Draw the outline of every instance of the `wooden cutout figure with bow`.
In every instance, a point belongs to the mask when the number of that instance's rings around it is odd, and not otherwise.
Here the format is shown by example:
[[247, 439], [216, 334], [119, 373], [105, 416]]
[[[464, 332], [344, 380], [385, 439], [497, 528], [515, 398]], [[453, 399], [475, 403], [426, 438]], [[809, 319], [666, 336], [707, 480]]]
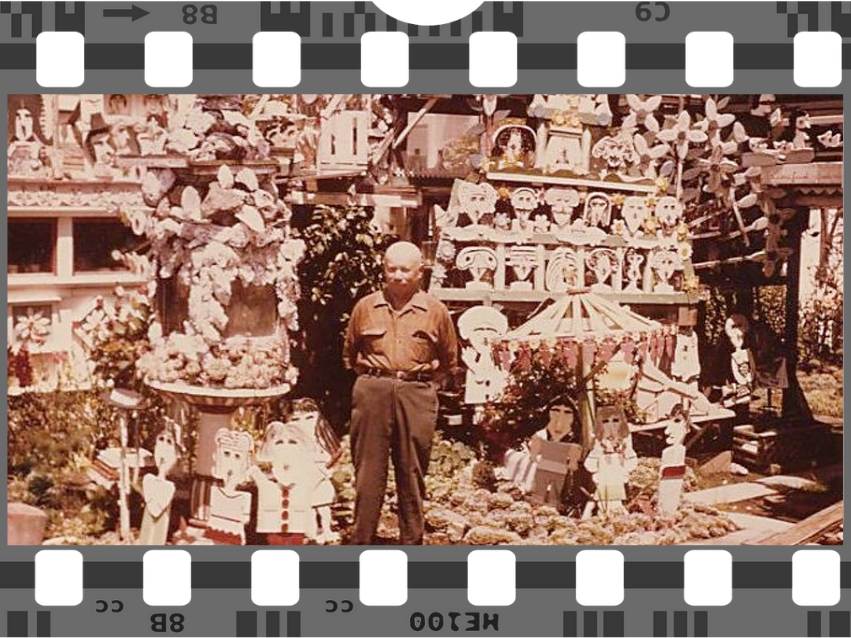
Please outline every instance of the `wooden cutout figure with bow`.
[[615, 513], [627, 513], [623, 503], [626, 498], [625, 484], [638, 463], [637, 456], [632, 447], [626, 416], [621, 408], [614, 406], [602, 406], [597, 408], [595, 418], [595, 438], [594, 445], [583, 466], [591, 473], [596, 488], [592, 499], [587, 503], [582, 518], [589, 518], [596, 508], [597, 514], [604, 515]]
[[251, 494], [237, 489], [244, 480], [249, 469], [254, 442], [249, 433], [222, 428], [215, 434], [216, 450], [213, 472], [215, 478], [223, 480], [223, 485], [212, 486], [210, 501], [210, 515], [205, 536], [218, 544], [231, 545], [245, 545], [245, 525], [249, 522], [252, 498]]
[[689, 416], [681, 404], [677, 404], [673, 409], [665, 429], [666, 441], [668, 445], [662, 452], [660, 471], [660, 478], [657, 511], [661, 514], [672, 514], [679, 508], [685, 471], [686, 448], [683, 443], [690, 426]]
[[325, 542], [335, 538], [330, 529], [330, 511], [324, 513], [322, 522], [323, 526], [321, 536], [318, 530], [316, 508], [328, 508], [333, 502], [335, 493], [328, 474], [316, 461], [317, 451], [312, 439], [296, 421], [283, 422], [275, 421], [268, 423], [257, 461], [271, 463], [271, 477], [254, 465], [250, 471], [250, 476], [257, 486], [258, 496], [257, 531], [267, 535], [267, 542], [271, 545], [302, 545], [306, 539], [316, 539]]
[[508, 379], [507, 371], [495, 361], [491, 344], [494, 340], [505, 335], [508, 330], [508, 319], [495, 308], [486, 306], [476, 306], [465, 311], [458, 319], [458, 330], [461, 337], [470, 344], [462, 349], [461, 358], [467, 368], [465, 391], [465, 403], [479, 405], [496, 400], [501, 396]]
[[530, 453], [536, 467], [531, 499], [538, 503], [560, 506], [565, 499], [574, 496], [577, 490], [577, 474], [583, 451], [581, 444], [575, 442], [578, 437], [574, 427], [578, 421], [575, 407], [570, 400], [565, 398], [553, 402], [549, 409], [549, 421], [546, 427], [535, 434], [530, 441]]
[[158, 435], [154, 447], [153, 458], [157, 468], [157, 474], [146, 474], [142, 480], [142, 494], [145, 505], [137, 545], [165, 545], [169, 530], [171, 505], [175, 494], [175, 484], [167, 478], [169, 473], [175, 468], [179, 460], [178, 451], [183, 449], [181, 442], [181, 431], [179, 425], [170, 418], [166, 417], [162, 429]]

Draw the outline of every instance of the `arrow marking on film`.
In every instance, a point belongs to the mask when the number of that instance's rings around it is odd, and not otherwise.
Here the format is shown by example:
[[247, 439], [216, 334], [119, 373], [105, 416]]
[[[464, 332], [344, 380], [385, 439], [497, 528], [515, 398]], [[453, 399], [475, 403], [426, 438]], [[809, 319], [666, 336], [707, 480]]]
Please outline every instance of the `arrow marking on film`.
[[135, 5], [131, 5], [131, 8], [125, 9], [103, 9], [103, 17], [131, 17], [131, 21], [135, 21], [149, 14], [149, 12]]

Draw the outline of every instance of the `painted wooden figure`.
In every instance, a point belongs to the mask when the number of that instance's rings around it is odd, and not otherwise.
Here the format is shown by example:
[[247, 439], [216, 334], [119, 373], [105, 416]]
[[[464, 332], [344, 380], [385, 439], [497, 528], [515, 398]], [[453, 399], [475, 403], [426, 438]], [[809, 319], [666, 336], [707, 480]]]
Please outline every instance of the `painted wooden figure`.
[[502, 369], [494, 360], [491, 346], [488, 341], [505, 335], [508, 330], [508, 322], [506, 317], [493, 307], [479, 306], [466, 310], [457, 321], [460, 337], [470, 344], [463, 348], [461, 357], [467, 368], [465, 391], [465, 404], [483, 404], [498, 399], [505, 387], [508, 377], [508, 372]]
[[753, 387], [755, 365], [752, 353], [749, 349], [744, 347], [744, 343], [749, 330], [749, 322], [745, 316], [738, 314], [734, 314], [725, 322], [725, 332], [733, 348], [731, 355], [731, 369], [732, 381], [724, 388], [722, 404], [728, 407], [749, 403]]
[[[274, 421], [268, 424], [258, 457], [258, 461], [271, 463], [271, 477], [255, 466], [251, 469], [250, 476], [257, 486], [258, 494], [257, 531], [266, 534], [269, 545], [303, 545], [306, 539], [314, 539], [324, 543], [335, 539], [330, 524], [330, 506], [333, 502], [335, 493], [328, 474], [317, 464], [315, 445], [300, 426], [292, 422]], [[320, 534], [317, 523], [317, 509], [328, 509], [322, 512], [322, 530]]]
[[312, 496], [311, 505], [315, 510], [318, 527], [315, 539], [318, 544], [339, 542], [339, 535], [331, 529], [332, 517], [331, 506], [336, 497], [336, 491], [330, 479], [330, 470], [343, 454], [339, 439], [330, 424], [320, 412], [314, 399], [306, 398], [293, 401], [293, 412], [288, 419], [289, 423], [301, 429], [309, 440], [316, 469], [321, 477], [316, 490]]
[[689, 428], [689, 420], [688, 415], [682, 405], [676, 405], [665, 428], [666, 441], [668, 445], [662, 452], [657, 510], [661, 514], [672, 514], [679, 508], [685, 471], [686, 448], [683, 443]]
[[534, 502], [560, 506], [564, 499], [576, 491], [576, 480], [582, 453], [582, 445], [571, 441], [577, 438], [574, 429], [576, 421], [576, 410], [568, 401], [554, 403], [549, 410], [549, 420], [547, 426], [534, 435], [529, 444], [531, 457], [535, 465], [534, 480], [531, 497]]
[[223, 481], [222, 485], [213, 486], [210, 499], [210, 516], [205, 536], [218, 544], [245, 545], [245, 525], [249, 522], [251, 507], [251, 494], [237, 489], [244, 480], [249, 470], [254, 444], [252, 437], [246, 432], [234, 431], [222, 428], [215, 435], [216, 451], [213, 471], [214, 477]]
[[146, 474], [142, 480], [142, 494], [145, 505], [137, 545], [166, 545], [170, 521], [170, 512], [175, 492], [175, 484], [168, 479], [169, 473], [176, 467], [179, 458], [177, 450], [182, 450], [180, 427], [175, 420], [166, 417], [163, 428], [157, 436], [153, 454], [157, 472]]
[[637, 467], [638, 459], [632, 446], [626, 417], [622, 409], [614, 406], [597, 407], [595, 421], [595, 438], [594, 445], [583, 466], [591, 473], [596, 488], [592, 499], [586, 505], [582, 518], [589, 518], [595, 509], [598, 514], [627, 513], [623, 503], [626, 497], [625, 485], [631, 472]]

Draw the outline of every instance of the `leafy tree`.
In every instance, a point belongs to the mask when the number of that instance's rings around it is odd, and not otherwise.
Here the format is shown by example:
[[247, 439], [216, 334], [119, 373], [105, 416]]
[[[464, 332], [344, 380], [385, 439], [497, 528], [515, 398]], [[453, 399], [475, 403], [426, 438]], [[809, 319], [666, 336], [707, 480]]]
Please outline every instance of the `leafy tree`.
[[318, 206], [312, 213], [307, 224], [299, 231], [306, 245], [306, 253], [298, 269], [303, 298], [299, 301], [299, 319], [301, 334], [294, 340], [293, 361], [300, 371], [297, 393], [316, 398], [328, 421], [341, 431], [349, 415], [352, 374], [343, 368], [342, 360], [344, 332], [356, 301], [380, 287], [383, 273], [382, 262], [383, 252], [393, 239], [383, 235], [373, 224], [372, 208]]

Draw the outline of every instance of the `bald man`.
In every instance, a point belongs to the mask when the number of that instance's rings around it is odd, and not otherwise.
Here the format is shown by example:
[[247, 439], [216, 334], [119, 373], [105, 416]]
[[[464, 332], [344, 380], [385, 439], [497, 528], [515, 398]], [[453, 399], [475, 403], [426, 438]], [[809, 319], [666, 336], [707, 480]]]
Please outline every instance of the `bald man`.
[[417, 545], [423, 542], [423, 505], [426, 475], [438, 411], [437, 389], [441, 380], [457, 366], [458, 348], [454, 325], [445, 304], [420, 289], [422, 277], [422, 255], [414, 243], [398, 242], [389, 247], [384, 256], [384, 288], [360, 300], [353, 310], [345, 338], [344, 363], [358, 373], [352, 396], [351, 434], [352, 452], [355, 468], [355, 529], [351, 544], [368, 545], [374, 542], [387, 483], [388, 457], [392, 456], [397, 486], [400, 544]]

